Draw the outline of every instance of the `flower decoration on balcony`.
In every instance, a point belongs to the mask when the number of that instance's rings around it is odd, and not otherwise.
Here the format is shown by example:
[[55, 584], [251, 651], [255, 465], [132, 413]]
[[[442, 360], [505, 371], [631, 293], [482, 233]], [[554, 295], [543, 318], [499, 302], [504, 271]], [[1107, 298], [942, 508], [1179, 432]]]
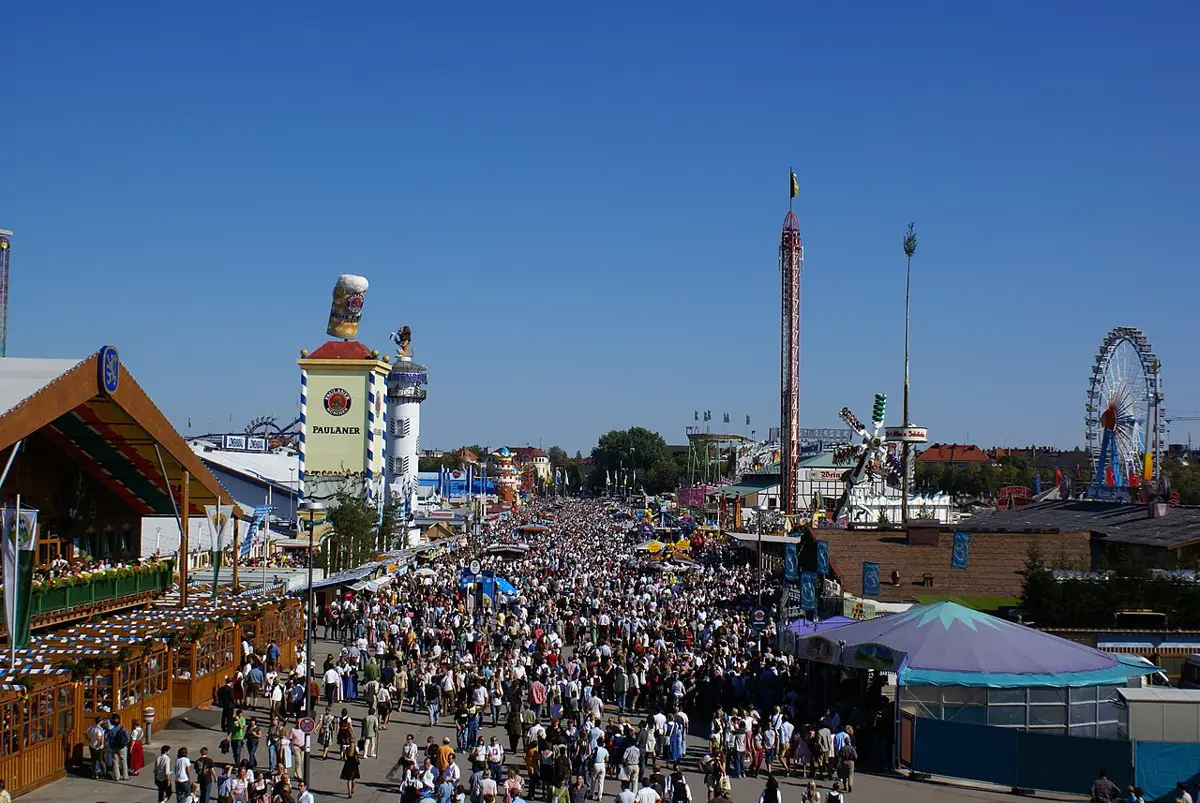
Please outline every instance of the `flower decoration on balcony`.
[[120, 564], [113, 566], [77, 563], [59, 568], [36, 571], [32, 583], [32, 588], [36, 593], [71, 587], [83, 586], [93, 582], [111, 580], [124, 580], [173, 570], [173, 562], [168, 560], [153, 560], [135, 564]]

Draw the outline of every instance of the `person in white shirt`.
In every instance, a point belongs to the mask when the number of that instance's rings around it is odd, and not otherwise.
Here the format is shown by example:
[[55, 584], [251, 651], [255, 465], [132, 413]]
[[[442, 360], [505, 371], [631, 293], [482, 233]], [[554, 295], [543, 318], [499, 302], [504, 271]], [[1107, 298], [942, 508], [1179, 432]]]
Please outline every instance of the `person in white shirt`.
[[180, 747], [178, 751], [173, 772], [175, 784], [176, 795], [178, 800], [186, 800], [191, 793], [192, 780], [191, 775], [191, 762], [188, 756], [188, 748]]
[[336, 667], [332, 667], [325, 672], [323, 678], [326, 702], [331, 705], [339, 700], [341, 685], [341, 676]]
[[649, 779], [643, 780], [643, 785], [640, 791], [635, 796], [636, 803], [659, 803], [661, 797], [651, 784]]
[[315, 803], [315, 799], [312, 793], [308, 788], [305, 782], [299, 781], [297, 788], [299, 793], [296, 799], [296, 803]]

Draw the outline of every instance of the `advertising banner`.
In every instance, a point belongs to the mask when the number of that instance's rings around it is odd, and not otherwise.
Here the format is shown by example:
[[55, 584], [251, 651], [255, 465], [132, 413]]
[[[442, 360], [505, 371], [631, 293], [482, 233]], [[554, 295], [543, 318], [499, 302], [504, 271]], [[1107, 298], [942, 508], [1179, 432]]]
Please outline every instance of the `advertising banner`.
[[879, 567], [877, 563], [869, 562], [864, 562], [862, 569], [862, 592], [864, 596], [877, 596], [880, 594], [879, 573]]
[[821, 575], [830, 575], [830, 566], [829, 543], [827, 540], [817, 540], [817, 573]]
[[817, 608], [817, 596], [816, 587], [817, 575], [813, 572], [802, 572], [800, 577], [801, 603], [802, 608], [806, 611], [815, 611]]
[[784, 567], [784, 580], [790, 582], [797, 582], [799, 578], [798, 553], [798, 544], [790, 543], [785, 546]]
[[957, 570], [967, 570], [969, 563], [969, 542], [970, 534], [966, 531], [958, 531], [954, 533], [954, 537], [951, 561], [951, 568]]

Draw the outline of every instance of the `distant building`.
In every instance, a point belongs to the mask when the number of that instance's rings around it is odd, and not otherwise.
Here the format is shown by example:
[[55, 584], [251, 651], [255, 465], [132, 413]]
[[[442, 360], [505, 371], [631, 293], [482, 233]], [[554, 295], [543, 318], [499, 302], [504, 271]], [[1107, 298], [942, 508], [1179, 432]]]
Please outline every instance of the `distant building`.
[[918, 464], [930, 465], [935, 464], [947, 464], [958, 468], [962, 468], [973, 465], [980, 466], [993, 462], [993, 458], [984, 450], [973, 444], [940, 444], [936, 443], [919, 453], [917, 460]]
[[552, 473], [552, 469], [548, 455], [541, 448], [531, 447], [510, 447], [510, 451], [514, 457], [514, 464], [521, 469], [531, 465], [536, 472], [538, 479], [542, 481], [550, 481]]
[[[845, 476], [853, 467], [847, 464], [837, 465], [832, 451], [822, 451], [802, 458], [798, 466], [799, 496], [805, 509], [816, 507], [828, 513], [834, 513], [845, 487]], [[882, 519], [894, 522], [900, 521], [902, 492], [900, 488], [890, 485], [881, 478], [865, 481], [856, 487], [848, 514], [851, 524], [874, 524]], [[737, 484], [713, 489], [709, 494], [712, 501], [740, 497], [743, 509], [763, 507], [771, 511], [779, 507], [780, 481], [780, 466], [776, 463], [743, 475]], [[955, 510], [952, 499], [946, 494], [937, 493], [922, 495], [909, 495], [909, 516], [947, 523], [955, 521]]]

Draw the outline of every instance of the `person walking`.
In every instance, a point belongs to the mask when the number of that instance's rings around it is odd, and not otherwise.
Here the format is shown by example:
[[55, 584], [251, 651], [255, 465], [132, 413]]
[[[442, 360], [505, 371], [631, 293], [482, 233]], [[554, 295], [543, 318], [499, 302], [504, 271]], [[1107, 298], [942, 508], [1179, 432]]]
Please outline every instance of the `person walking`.
[[365, 758], [369, 758], [378, 759], [377, 748], [378, 732], [380, 725], [378, 716], [374, 709], [369, 709], [363, 720], [360, 730], [360, 735], [363, 741], [363, 753]]
[[598, 743], [592, 756], [590, 797], [596, 801], [600, 801], [602, 797], [609, 756], [609, 751], [602, 743]]
[[129, 780], [128, 751], [131, 740], [129, 732], [121, 723], [120, 714], [112, 714], [110, 718], [111, 726], [105, 736], [106, 745], [112, 756], [113, 778], [118, 781]]
[[176, 799], [177, 803], [187, 803], [192, 790], [193, 783], [191, 761], [188, 756], [188, 747], [180, 747], [177, 752], [173, 774]]
[[360, 758], [357, 749], [357, 745], [352, 741], [347, 747], [345, 751], [345, 756], [340, 774], [340, 778], [346, 782], [348, 799], [353, 797], [356, 780], [360, 778]]
[[173, 782], [172, 765], [169, 745], [162, 745], [160, 754], [156, 759], [154, 767], [154, 778], [157, 791], [157, 803], [163, 803], [170, 798]]

